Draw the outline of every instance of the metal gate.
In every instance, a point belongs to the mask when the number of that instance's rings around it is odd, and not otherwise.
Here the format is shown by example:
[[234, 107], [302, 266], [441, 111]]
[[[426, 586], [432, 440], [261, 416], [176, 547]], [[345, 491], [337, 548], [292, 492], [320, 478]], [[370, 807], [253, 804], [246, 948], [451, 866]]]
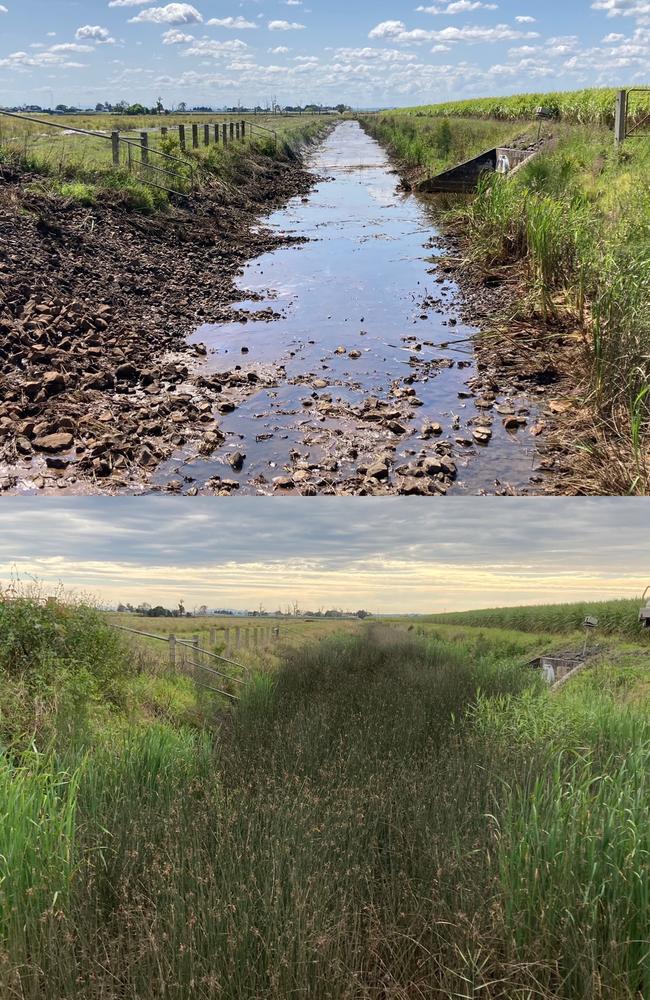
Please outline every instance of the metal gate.
[[633, 138], [650, 137], [650, 87], [641, 87], [619, 91], [617, 96], [615, 130], [617, 144], [621, 144], [627, 140]]

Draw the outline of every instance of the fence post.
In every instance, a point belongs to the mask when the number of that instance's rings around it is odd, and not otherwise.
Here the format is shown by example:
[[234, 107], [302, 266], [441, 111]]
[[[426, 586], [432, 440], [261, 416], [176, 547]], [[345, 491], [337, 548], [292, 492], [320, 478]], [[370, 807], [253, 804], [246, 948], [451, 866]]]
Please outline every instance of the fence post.
[[179, 144], [181, 149], [184, 150], [186, 149], [186, 129], [185, 125], [178, 125], [179, 133]]
[[223, 124], [222, 127], [222, 131], [223, 145], [226, 146], [228, 142], [228, 128], [227, 124]]
[[210, 124], [204, 124], [204, 145], [209, 147], [210, 141]]
[[246, 134], [246, 122], [242, 120], [241, 125], [241, 133], [242, 139], [244, 139]]
[[194, 123], [192, 126], [192, 138], [193, 148], [199, 148], [199, 143], [198, 124]]
[[170, 666], [174, 669], [176, 665], [176, 639], [174, 635], [170, 635], [168, 639], [169, 651], [169, 658]]
[[168, 127], [166, 126], [162, 126], [160, 130], [161, 136], [163, 139], [167, 138], [168, 134]]
[[219, 125], [215, 123], [214, 128], [214, 138], [215, 144], [219, 144]]
[[236, 121], [235, 126], [235, 136], [238, 141], [240, 138], [240, 123]]
[[113, 165], [116, 167], [120, 167], [120, 148], [119, 131], [112, 131], [111, 136]]
[[198, 634], [193, 635], [192, 643], [194, 648], [195, 660], [196, 663], [200, 663], [200, 638]]
[[217, 640], [217, 627], [210, 627], [210, 644], [213, 648], [216, 644]]
[[241, 628], [236, 626], [235, 631], [235, 648], [239, 649], [241, 642]]
[[148, 133], [144, 131], [140, 133], [141, 145], [141, 162], [144, 164], [149, 164], [149, 158]]
[[231, 654], [231, 629], [226, 627], [224, 631], [225, 647], [225, 654], [228, 658]]
[[626, 90], [621, 90], [617, 93], [616, 106], [615, 131], [615, 141], [617, 146], [621, 145], [625, 140], [627, 136], [628, 95]]
[[229, 135], [230, 141], [234, 141], [234, 129], [235, 127], [233, 122], [229, 122]]

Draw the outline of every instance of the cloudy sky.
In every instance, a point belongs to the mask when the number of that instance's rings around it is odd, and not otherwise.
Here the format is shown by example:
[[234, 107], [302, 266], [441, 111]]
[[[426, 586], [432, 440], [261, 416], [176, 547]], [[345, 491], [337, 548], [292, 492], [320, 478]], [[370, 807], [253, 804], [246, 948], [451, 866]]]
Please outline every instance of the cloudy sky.
[[457, 498], [453, 502], [395, 498], [232, 499], [216, 502], [209, 498], [92, 498], [32, 500], [6, 497], [0, 505], [0, 580], [5, 584], [15, 574], [89, 593], [108, 603], [147, 601], [175, 606], [180, 597], [192, 606], [277, 609], [297, 600], [303, 609], [337, 606], [353, 611], [364, 606], [375, 612], [430, 612], [500, 605], [636, 596], [650, 583], [650, 542], [647, 529], [650, 501], [634, 499]]
[[426, 0], [421, 4], [399, 0], [201, 0], [152, 5], [151, 0], [2, 0], [0, 7], [0, 103], [77, 104], [84, 106], [124, 99], [152, 104], [160, 94], [168, 107], [179, 103], [221, 105], [265, 103], [275, 97], [283, 104], [347, 102], [357, 107], [432, 102], [463, 96], [647, 82], [650, 51], [650, 0]]

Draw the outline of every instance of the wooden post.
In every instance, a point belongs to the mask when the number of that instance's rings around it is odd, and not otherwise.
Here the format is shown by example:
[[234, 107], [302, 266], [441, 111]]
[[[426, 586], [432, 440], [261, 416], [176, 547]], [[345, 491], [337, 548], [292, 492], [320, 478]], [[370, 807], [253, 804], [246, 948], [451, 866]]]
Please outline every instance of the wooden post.
[[204, 145], [209, 147], [210, 143], [210, 124], [204, 124]]
[[199, 147], [199, 143], [198, 124], [194, 123], [192, 126], [192, 142], [195, 149]]
[[219, 144], [219, 133], [220, 129], [218, 124], [214, 124], [214, 138], [215, 144]]
[[217, 627], [210, 627], [210, 644], [213, 648], [217, 642]]
[[178, 125], [179, 133], [179, 144], [181, 149], [184, 150], [186, 149], [186, 129], [185, 125]]
[[112, 153], [113, 164], [116, 168], [120, 166], [120, 148], [119, 131], [112, 131], [111, 135]]
[[162, 126], [160, 130], [161, 136], [163, 139], [167, 138], [168, 134], [168, 127], [166, 126]]
[[236, 121], [235, 126], [235, 136], [238, 141], [240, 138], [240, 123]]
[[241, 125], [241, 133], [242, 141], [245, 137], [246, 133], [246, 122], [242, 120]]
[[231, 648], [230, 650], [231, 640], [231, 629], [227, 627], [224, 631], [225, 645], [225, 655], [230, 657]]
[[236, 626], [235, 631], [235, 648], [239, 648], [241, 644], [241, 628]]
[[148, 133], [144, 131], [140, 133], [141, 145], [141, 160], [142, 164], [149, 164], [149, 156]]
[[168, 639], [169, 653], [169, 660], [171, 668], [174, 669], [176, 665], [176, 639], [174, 635], [170, 635]]
[[194, 659], [196, 663], [200, 663], [200, 637], [196, 633], [193, 637], [192, 642], [194, 649]]
[[226, 146], [228, 142], [228, 128], [227, 124], [223, 124], [222, 129], [223, 145]]
[[626, 90], [621, 90], [617, 93], [616, 104], [615, 131], [615, 141], [617, 146], [621, 145], [627, 137], [628, 94]]
[[230, 141], [234, 141], [234, 123], [230, 121], [229, 126], [229, 135]]

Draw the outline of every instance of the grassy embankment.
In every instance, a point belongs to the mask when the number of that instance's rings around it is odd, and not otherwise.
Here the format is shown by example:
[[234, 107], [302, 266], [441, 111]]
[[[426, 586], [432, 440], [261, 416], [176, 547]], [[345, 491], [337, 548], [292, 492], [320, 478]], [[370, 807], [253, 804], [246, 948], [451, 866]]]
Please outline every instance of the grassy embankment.
[[[123, 137], [139, 144], [141, 130], [148, 130], [151, 166], [171, 171], [172, 177], [140, 166], [140, 150], [132, 148], [133, 172], [127, 169], [127, 148], [121, 147], [122, 169], [113, 169], [111, 144], [107, 139], [73, 134], [32, 122], [0, 116], [0, 162], [15, 163], [39, 177], [39, 185], [89, 207], [116, 190], [127, 197], [129, 206], [146, 211], [160, 210], [168, 204], [166, 192], [142, 182], [144, 176], [160, 186], [189, 192], [192, 180], [199, 187], [215, 178], [235, 185], [258, 156], [284, 160], [295, 158], [303, 146], [322, 134], [332, 119], [327, 116], [256, 116], [247, 120], [276, 133], [277, 139], [269, 132], [248, 129], [247, 139], [223, 146], [220, 132], [220, 144], [214, 144], [214, 131], [210, 132], [210, 146], [204, 146], [204, 124], [240, 121], [243, 116], [221, 115], [168, 115], [163, 119], [152, 116], [128, 118], [107, 114], [88, 116], [34, 116], [56, 124], [108, 134], [117, 129]], [[186, 124], [187, 150], [181, 151], [176, 126]], [[195, 149], [192, 144], [191, 123], [198, 124], [200, 146]], [[161, 152], [179, 158], [181, 163], [158, 156]], [[160, 135], [161, 124], [170, 129], [167, 138]]]
[[137, 663], [102, 617], [86, 608], [43, 608], [27, 602], [1, 606], [0, 660], [4, 754], [0, 758], [0, 994], [24, 999], [214, 998], [282, 1000], [298, 995], [321, 1000], [428, 997], [577, 999], [645, 997], [650, 990], [648, 700], [625, 698], [606, 663], [554, 696], [521, 666], [531, 647], [531, 634], [511, 633], [456, 628], [455, 642], [375, 627], [360, 636], [340, 636], [287, 655], [276, 673], [252, 684], [234, 710], [203, 703], [200, 724], [145, 716], [132, 699]]
[[[519, 315], [565, 327], [574, 337], [575, 348], [582, 358], [575, 373], [577, 409], [586, 415], [573, 446], [577, 458], [575, 487], [591, 493], [646, 493], [650, 487], [650, 321], [650, 195], [646, 181], [650, 162], [650, 138], [636, 138], [617, 151], [611, 130], [615, 91], [584, 91], [576, 94], [524, 95], [519, 97], [481, 100], [412, 109], [368, 121], [380, 139], [385, 130], [403, 137], [405, 161], [415, 165], [427, 156], [418, 147], [429, 145], [436, 151], [437, 136], [446, 121], [452, 134], [473, 133], [487, 145], [501, 140], [504, 127], [521, 132], [539, 104], [556, 112], [559, 122], [551, 127], [558, 144], [507, 180], [494, 176], [487, 179], [471, 202], [456, 209], [453, 216], [467, 239], [467, 264], [518, 281], [522, 290]], [[632, 110], [637, 116], [648, 102], [640, 98]], [[393, 147], [400, 156], [400, 142], [392, 141]], [[464, 139], [462, 144], [472, 152], [472, 143]]]

